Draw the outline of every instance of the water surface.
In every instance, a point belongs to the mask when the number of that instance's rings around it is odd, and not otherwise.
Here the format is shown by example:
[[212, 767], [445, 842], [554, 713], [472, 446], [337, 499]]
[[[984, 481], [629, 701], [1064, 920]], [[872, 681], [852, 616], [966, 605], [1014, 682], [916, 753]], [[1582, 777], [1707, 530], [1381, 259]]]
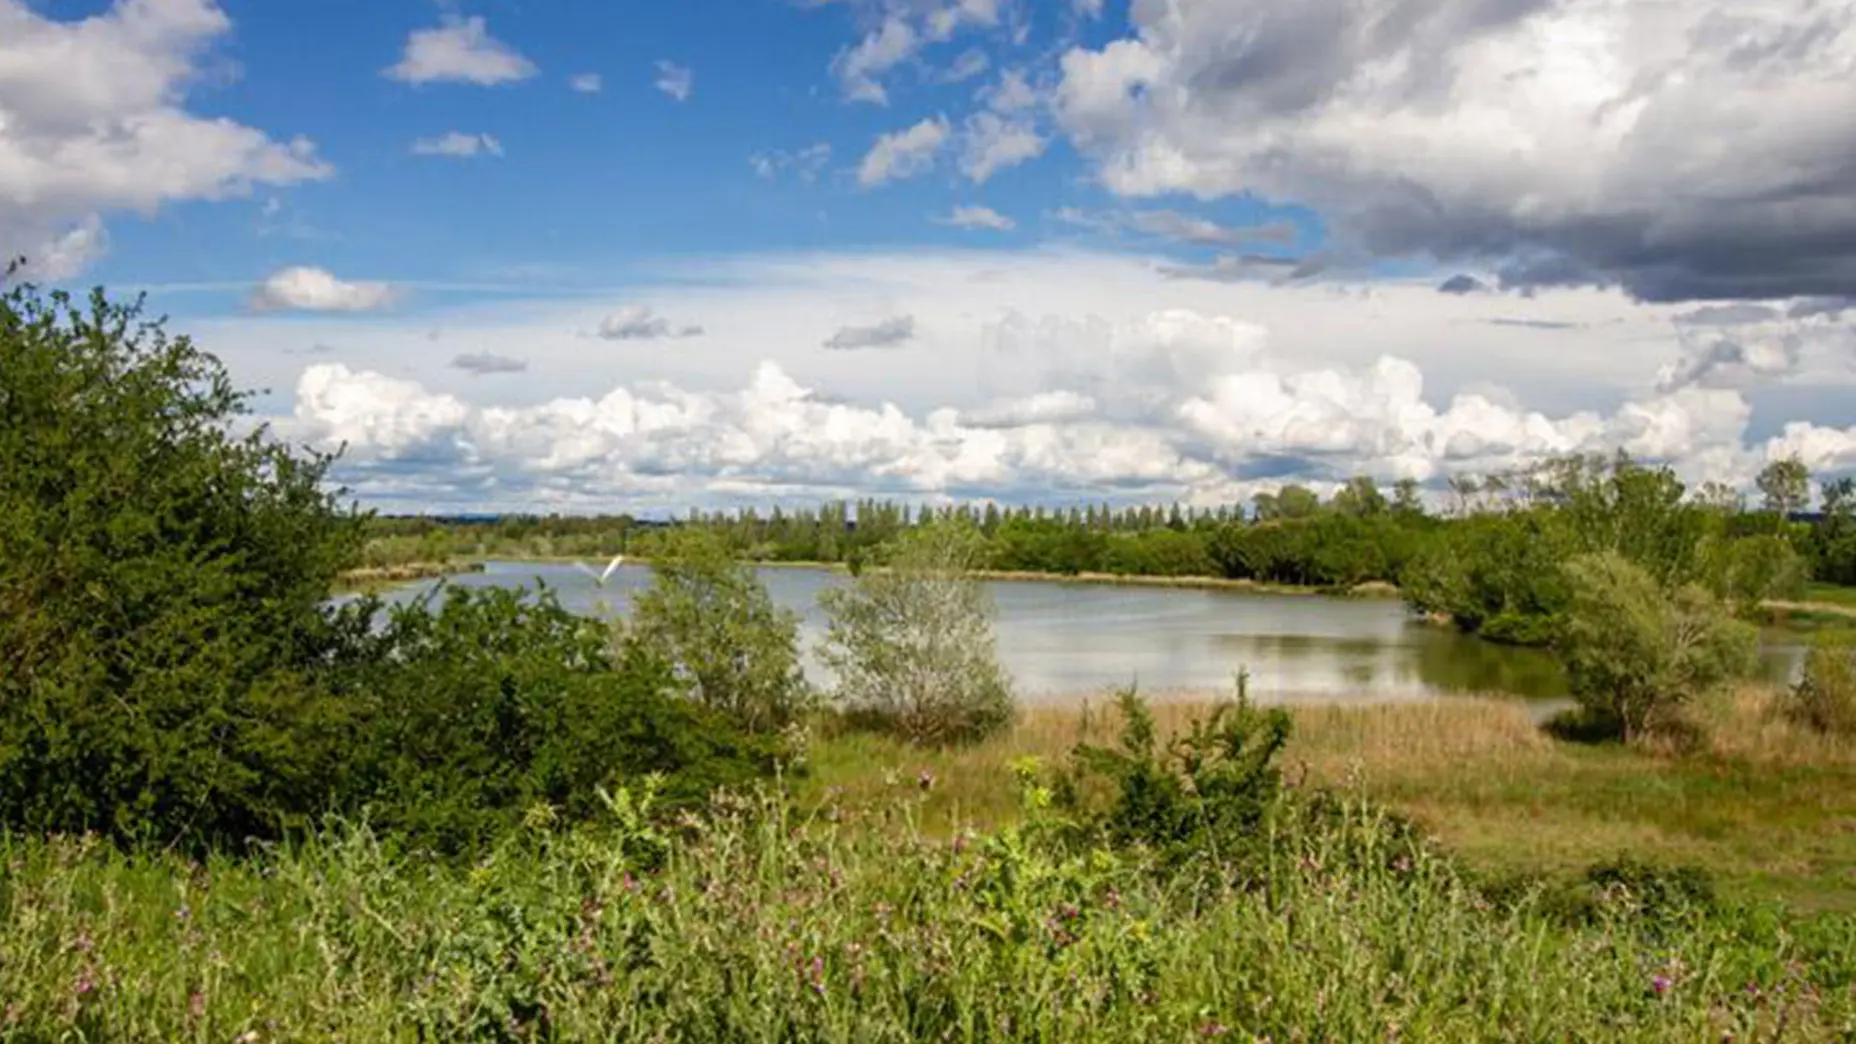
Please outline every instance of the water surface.
[[[1498, 646], [1413, 620], [1396, 599], [1354, 599], [1179, 588], [1002, 581], [986, 583], [995, 604], [999, 656], [1026, 700], [1057, 701], [1097, 695], [1132, 682], [1153, 695], [1231, 692], [1237, 671], [1248, 668], [1252, 695], [1274, 701], [1378, 701], [1425, 699], [1454, 694], [1499, 692], [1553, 702], [1565, 697], [1565, 679], [1553, 659], [1542, 651]], [[482, 573], [464, 574], [444, 581], [459, 586], [519, 586], [545, 582], [571, 610], [626, 614], [633, 594], [651, 582], [649, 567], [622, 566], [602, 589], [571, 563], [489, 562]], [[843, 573], [772, 567], [761, 574], [775, 602], [799, 612], [808, 676], [823, 686], [831, 679], [813, 652], [826, 627], [816, 599], [822, 590], [849, 582]], [[1772, 644], [1766, 651], [1767, 675], [1783, 679], [1794, 670], [1800, 652], [1793, 644]], [[393, 589], [383, 596], [392, 603], [425, 597], [438, 583], [432, 580]]]

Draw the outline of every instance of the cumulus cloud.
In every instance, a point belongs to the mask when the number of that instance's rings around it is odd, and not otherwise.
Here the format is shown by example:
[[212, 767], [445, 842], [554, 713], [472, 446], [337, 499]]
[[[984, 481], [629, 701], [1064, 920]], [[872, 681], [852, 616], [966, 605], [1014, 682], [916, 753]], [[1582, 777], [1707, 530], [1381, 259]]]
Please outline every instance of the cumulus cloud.
[[440, 136], [416, 139], [412, 144], [411, 151], [415, 155], [457, 158], [471, 158], [479, 156], [501, 157], [504, 152], [499, 140], [488, 134], [470, 134], [457, 131], [452, 131]]
[[750, 165], [760, 177], [771, 179], [789, 171], [795, 174], [801, 181], [809, 183], [814, 181], [829, 163], [832, 155], [832, 146], [826, 142], [818, 142], [792, 152], [777, 150], [755, 154], [750, 157]]
[[1209, 198], [1249, 191], [1316, 205], [1341, 240], [1380, 256], [1415, 255], [1486, 263], [1509, 286], [1617, 283], [1644, 300], [1745, 299], [1845, 293], [1856, 279], [1856, 161], [1847, 114], [1856, 110], [1856, 10], [1848, 0], [1781, 0], [1755, 5], [1723, 0], [1672, 4], [1522, 0], [1321, 0], [1271, 6], [1242, 0], [1177, 0], [1132, 6], [1133, 36], [1064, 54], [1055, 110], [1072, 141], [1092, 155], [1102, 183], [1125, 196], [1183, 193]]
[[966, 81], [983, 74], [990, 68], [991, 62], [985, 51], [976, 48], [972, 48], [965, 51], [948, 67], [937, 75], [936, 79], [942, 83], [957, 83]]
[[1795, 317], [1788, 310], [1766, 305], [1736, 303], [1701, 307], [1673, 317], [1679, 349], [1678, 358], [1660, 371], [1657, 386], [1667, 392], [1687, 387], [1740, 388], [1799, 375], [1809, 357], [1833, 360], [1846, 370], [1856, 359], [1856, 324], [1845, 323], [1837, 311], [1811, 312]]
[[79, 20], [55, 21], [19, 0], [0, 0], [0, 199], [0, 253], [27, 256], [40, 276], [56, 279], [74, 275], [106, 248], [105, 214], [119, 209], [151, 213], [166, 203], [248, 195], [255, 185], [283, 186], [330, 177], [332, 171], [306, 138], [277, 142], [261, 131], [227, 118], [202, 118], [185, 109], [187, 88], [199, 77], [214, 45], [229, 32], [232, 23], [212, 0], [119, 0], [100, 13]]
[[1000, 113], [1018, 113], [1031, 108], [1038, 103], [1038, 95], [1022, 69], [1013, 68], [1004, 71], [997, 82], [982, 89], [979, 93], [979, 99], [987, 108]]
[[1645, 458], [1675, 462], [1691, 481], [1708, 476], [1745, 484], [1766, 458], [1795, 451], [1819, 469], [1856, 467], [1856, 431], [1799, 424], [1765, 443], [1747, 442], [1749, 407], [1736, 391], [1689, 388], [1627, 401], [1608, 415], [1589, 410], [1555, 416], [1525, 409], [1502, 396], [1467, 391], [1433, 398], [1417, 365], [1386, 355], [1355, 365], [1306, 365], [1277, 350], [1269, 331], [1253, 323], [1174, 308], [1121, 324], [1046, 326], [1033, 336], [1072, 346], [1065, 385], [964, 409], [933, 407], [911, 413], [890, 402], [862, 406], [809, 388], [776, 362], [759, 363], [738, 390], [697, 391], [666, 382], [617, 386], [597, 397], [563, 397], [530, 406], [469, 405], [416, 384], [331, 363], [312, 365], [299, 380], [292, 435], [350, 447], [346, 465], [362, 475], [399, 475], [398, 465], [415, 462], [488, 477], [509, 497], [544, 489], [587, 500], [657, 494], [671, 503], [717, 483], [787, 495], [883, 491], [905, 495], [1022, 496], [1062, 491], [1173, 496], [1204, 504], [1237, 497], [1292, 460], [1294, 480], [1330, 483], [1356, 473], [1438, 482], [1446, 473], [1487, 471], [1534, 462], [1547, 455], [1624, 448]]
[[667, 60], [661, 60], [656, 63], [656, 76], [653, 83], [656, 88], [679, 102], [687, 101], [693, 92], [694, 78], [693, 71], [689, 68]]
[[880, 26], [855, 45], [840, 52], [832, 62], [832, 72], [840, 82], [842, 90], [847, 100], [888, 105], [888, 92], [878, 79], [896, 65], [914, 56], [923, 41], [910, 23], [900, 16], [892, 16], [885, 19]]
[[446, 17], [440, 26], [412, 31], [406, 43], [401, 60], [383, 72], [389, 78], [414, 85], [438, 82], [457, 82], [488, 86], [515, 82], [534, 77], [539, 71], [533, 62], [505, 43], [491, 36], [483, 17], [473, 16], [468, 18]]
[[1042, 155], [1048, 142], [1028, 120], [1003, 116], [991, 110], [974, 113], [966, 122], [962, 134], [961, 172], [976, 183], [983, 183], [999, 171], [1026, 163]]
[[949, 139], [951, 129], [945, 117], [937, 116], [923, 120], [907, 129], [880, 136], [864, 158], [858, 169], [859, 183], [866, 187], [876, 186], [893, 180], [904, 179], [924, 173], [932, 167], [936, 158]]
[[954, 207], [948, 215], [939, 219], [939, 223], [959, 228], [1009, 231], [1016, 227], [1015, 222], [1009, 218], [988, 207], [976, 205], [963, 205]]
[[380, 282], [347, 282], [320, 268], [297, 266], [276, 271], [254, 290], [250, 298], [250, 306], [263, 311], [286, 310], [321, 312], [365, 312], [385, 307], [397, 296], [392, 287]]
[[603, 88], [603, 78], [599, 73], [589, 73], [574, 74], [569, 81], [569, 85], [572, 90], [581, 93], [600, 93]]
[[634, 305], [625, 307], [601, 319], [595, 336], [611, 340], [650, 340], [670, 338], [686, 338], [700, 336], [704, 331], [700, 325], [673, 325], [669, 319], [658, 315], [648, 307]]
[[527, 371], [529, 362], [523, 359], [491, 353], [463, 353], [454, 357], [450, 364], [452, 368], [462, 370], [477, 376], [519, 373]]
[[843, 326], [824, 342], [824, 347], [836, 350], [852, 350], [897, 347], [914, 338], [916, 331], [916, 322], [913, 316], [905, 315], [887, 319], [870, 326]]

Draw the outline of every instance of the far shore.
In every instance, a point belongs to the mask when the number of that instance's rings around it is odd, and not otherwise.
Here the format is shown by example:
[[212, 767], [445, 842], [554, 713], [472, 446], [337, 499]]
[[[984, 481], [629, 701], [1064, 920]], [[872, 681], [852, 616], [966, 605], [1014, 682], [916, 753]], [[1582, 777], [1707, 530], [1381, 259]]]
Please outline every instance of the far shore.
[[[1280, 584], [1252, 580], [1204, 576], [1165, 576], [1084, 572], [1074, 574], [1020, 570], [978, 570], [969, 574], [978, 579], [993, 581], [1215, 590], [1260, 594], [1307, 596], [1396, 598], [1401, 593], [1395, 585], [1381, 581], [1371, 581], [1348, 588], [1338, 588]], [[610, 559], [595, 560], [596, 556], [490, 554], [470, 557], [480, 570], [487, 561], [569, 563], [578, 561], [597, 567]], [[823, 571], [849, 574], [846, 563], [809, 560], [754, 560], [758, 568]], [[649, 558], [627, 554], [627, 564], [649, 565]]]

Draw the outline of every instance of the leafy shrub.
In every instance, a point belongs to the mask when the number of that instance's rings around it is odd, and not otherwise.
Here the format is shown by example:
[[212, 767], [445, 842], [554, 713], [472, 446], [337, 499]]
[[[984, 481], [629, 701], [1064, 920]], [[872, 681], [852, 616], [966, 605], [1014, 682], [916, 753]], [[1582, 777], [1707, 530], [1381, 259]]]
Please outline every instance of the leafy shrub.
[[1834, 631], [1818, 634], [1807, 656], [1802, 677], [1784, 705], [1788, 716], [1820, 732], [1847, 736], [1856, 734], [1856, 634], [1848, 631]]
[[436, 612], [421, 602], [395, 609], [372, 653], [349, 681], [368, 713], [353, 802], [366, 804], [377, 827], [439, 851], [469, 851], [509, 830], [540, 805], [560, 818], [578, 821], [601, 811], [599, 791], [651, 773], [664, 776], [657, 800], [674, 808], [702, 801], [717, 787], [741, 785], [771, 769], [778, 750], [771, 740], [744, 735], [721, 715], [679, 697], [671, 667], [640, 643], [624, 643], [615, 650], [603, 625], [562, 608], [552, 594], [492, 588], [450, 588]]
[[1643, 735], [1656, 725], [1672, 723], [1676, 713], [1690, 700], [1752, 670], [1757, 662], [1758, 635], [1754, 627], [1733, 619], [1724, 606], [1704, 590], [1692, 584], [1667, 593], [1643, 568], [1613, 552], [1576, 557], [1565, 566], [1573, 591], [1560, 644], [1573, 694], [1593, 721], [1610, 723], [1627, 741]]
[[1283, 708], [1259, 710], [1242, 695], [1241, 685], [1238, 701], [1217, 704], [1206, 717], [1194, 719], [1183, 732], [1162, 744], [1151, 712], [1132, 687], [1119, 693], [1116, 700], [1123, 722], [1118, 749], [1079, 743], [1056, 790], [1057, 800], [1086, 838], [1101, 838], [1116, 846], [1138, 845], [1153, 851], [1170, 866], [1208, 858], [1222, 864], [1238, 864], [1258, 855], [1264, 839], [1260, 828], [1274, 805], [1283, 780], [1276, 761], [1289, 737], [1292, 721]]
[[321, 690], [317, 676], [365, 634], [366, 615], [323, 605], [333, 580], [358, 552], [361, 520], [322, 488], [330, 457], [294, 453], [259, 430], [234, 435], [249, 409], [217, 360], [142, 317], [139, 305], [112, 304], [99, 291], [85, 307], [24, 285], [0, 297], [0, 639], [0, 823], [33, 831], [99, 831], [120, 838], [232, 840], [274, 832], [296, 813], [340, 788], [353, 708]]
[[680, 530], [666, 540], [651, 562], [656, 576], [652, 587], [633, 600], [632, 635], [673, 666], [692, 699], [751, 730], [773, 730], [784, 726], [807, 707], [811, 693], [799, 664], [797, 613], [776, 607], [752, 565], [734, 557], [719, 535], [701, 530]]
[[847, 586], [826, 591], [819, 598], [830, 619], [822, 657], [837, 674], [839, 702], [854, 719], [895, 731], [917, 743], [969, 742], [995, 733], [1010, 724], [1016, 709], [1007, 677], [996, 659], [989, 594], [970, 574], [981, 563], [985, 544], [972, 528], [956, 523], [938, 523], [911, 529], [896, 539], [882, 568], [868, 569]]

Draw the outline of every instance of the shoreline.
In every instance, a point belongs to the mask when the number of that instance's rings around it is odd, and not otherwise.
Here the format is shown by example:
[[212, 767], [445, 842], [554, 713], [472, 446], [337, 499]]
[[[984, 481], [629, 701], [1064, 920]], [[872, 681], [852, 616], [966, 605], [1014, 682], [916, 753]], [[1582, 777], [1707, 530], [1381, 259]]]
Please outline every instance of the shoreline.
[[[971, 571], [971, 578], [987, 581], [1213, 590], [1241, 593], [1340, 598], [1398, 598], [1401, 592], [1395, 585], [1382, 581], [1368, 581], [1346, 589], [1270, 583], [1262, 581], [1205, 576], [1174, 576], [1096, 572], [1057, 573], [1028, 570], [989, 570]], [[593, 560], [600, 556], [514, 555], [472, 555], [463, 560], [477, 563], [477, 572], [488, 561], [570, 564], [578, 560], [596, 568], [604, 563]], [[805, 570], [849, 574], [846, 563], [809, 560], [753, 560], [752, 564], [762, 569]], [[627, 564], [649, 565], [649, 558], [627, 555]]]

